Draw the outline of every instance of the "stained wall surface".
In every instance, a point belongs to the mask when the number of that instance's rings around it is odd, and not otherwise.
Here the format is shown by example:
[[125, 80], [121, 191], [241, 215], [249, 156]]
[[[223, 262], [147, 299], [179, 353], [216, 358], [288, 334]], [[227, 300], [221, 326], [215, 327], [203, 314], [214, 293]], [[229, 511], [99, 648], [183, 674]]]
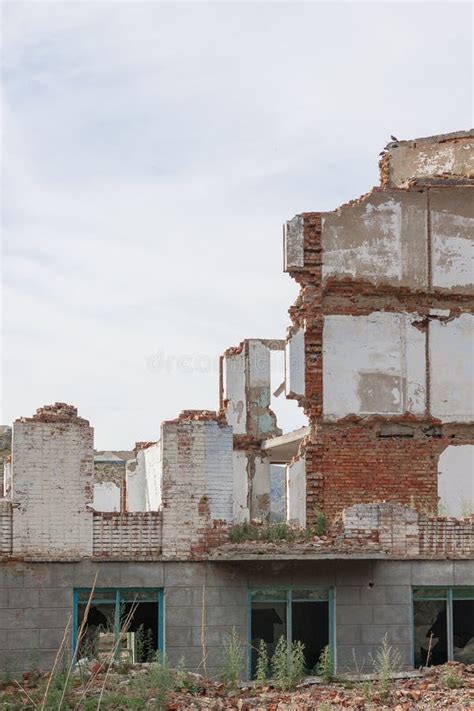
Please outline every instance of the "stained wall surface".
[[414, 314], [375, 312], [367, 316], [355, 316], [335, 315], [325, 317], [323, 336], [323, 379], [324, 413], [326, 419], [338, 419], [350, 414], [369, 414], [380, 413], [392, 415], [408, 412], [421, 415], [425, 409], [425, 334], [412, 325], [417, 320]]
[[17, 676], [37, 664], [38, 655], [43, 669], [52, 666], [66, 626], [72, 613], [74, 587], [91, 588], [97, 571], [97, 587], [146, 588], [164, 588], [166, 654], [171, 664], [176, 665], [183, 656], [188, 668], [202, 673], [202, 629], [203, 611], [208, 674], [216, 677], [222, 665], [225, 640], [234, 627], [246, 644], [248, 640], [249, 607], [248, 603], [249, 589], [291, 586], [298, 589], [327, 588], [334, 592], [335, 659], [336, 671], [354, 667], [354, 656], [359, 667], [370, 668], [370, 655], [374, 655], [386, 633], [389, 644], [399, 651], [406, 666], [411, 665], [411, 606], [412, 586], [441, 585], [474, 585], [474, 572], [470, 562], [434, 561], [312, 561], [236, 563], [95, 563], [88, 561], [73, 563], [0, 563], [0, 669]]

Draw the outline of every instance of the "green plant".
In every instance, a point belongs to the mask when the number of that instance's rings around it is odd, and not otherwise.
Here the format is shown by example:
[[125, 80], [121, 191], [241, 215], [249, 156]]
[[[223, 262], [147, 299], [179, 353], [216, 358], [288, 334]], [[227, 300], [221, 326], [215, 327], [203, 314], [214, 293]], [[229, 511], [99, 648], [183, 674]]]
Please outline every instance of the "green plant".
[[372, 701], [373, 695], [373, 682], [369, 680], [368, 680], [363, 683], [362, 688], [362, 692], [365, 699], [369, 704]]
[[233, 543], [239, 543], [245, 541], [258, 539], [258, 530], [256, 526], [252, 524], [248, 523], [241, 523], [243, 524], [238, 524], [230, 528], [229, 533], [229, 541]]
[[301, 682], [305, 675], [305, 665], [304, 644], [300, 641], [296, 641], [291, 644], [289, 652], [289, 663], [288, 672], [289, 688], [294, 688]]
[[282, 635], [278, 640], [271, 662], [271, 666], [274, 680], [277, 687], [285, 689], [287, 682], [287, 668], [288, 664], [287, 651], [287, 643], [284, 637]]
[[178, 664], [174, 672], [174, 691], [189, 693], [193, 695], [199, 694], [203, 687], [197, 682], [196, 678], [186, 672], [184, 655], [179, 660]]
[[158, 709], [164, 708], [168, 701], [169, 697], [175, 686], [175, 676], [167, 661], [166, 655], [156, 652], [155, 661], [150, 664], [149, 671], [149, 681], [153, 691], [153, 697], [155, 698]]
[[145, 635], [143, 622], [135, 632], [134, 638], [135, 644], [135, 660], [139, 663], [145, 661], [144, 644], [144, 637]]
[[382, 641], [382, 645], [377, 651], [375, 657], [372, 657], [374, 668], [379, 680], [379, 691], [381, 700], [384, 701], [389, 698], [390, 688], [390, 684], [392, 675], [400, 671], [402, 664], [400, 654], [398, 650], [394, 649], [388, 644], [387, 635], [385, 635]]
[[322, 512], [317, 509], [315, 513], [315, 518], [314, 522], [309, 528], [311, 535], [319, 536], [323, 536], [326, 531], [327, 525], [326, 518]]
[[263, 525], [258, 525], [247, 523], [239, 524], [232, 527], [229, 532], [229, 540], [233, 543], [240, 543], [246, 541], [260, 540], [269, 542], [283, 540], [292, 541], [296, 539], [300, 534], [283, 521], [278, 523], [267, 523]]
[[262, 638], [259, 643], [256, 669], [256, 673], [255, 678], [257, 683], [261, 685], [265, 683], [267, 679], [269, 662], [267, 647], [265, 642]]
[[441, 678], [442, 685], [447, 689], [455, 689], [463, 687], [463, 680], [455, 670], [451, 667], [447, 666], [446, 669], [442, 675]]
[[283, 522], [282, 523], [268, 524], [261, 530], [260, 537], [261, 540], [270, 541], [286, 540], [291, 541], [295, 539], [297, 533], [287, 524]]
[[227, 636], [224, 645], [224, 661], [219, 675], [222, 682], [228, 686], [235, 688], [241, 676], [245, 661], [244, 649], [241, 640], [233, 627], [231, 634]]
[[316, 669], [316, 673], [321, 676], [324, 682], [329, 684], [333, 679], [333, 665], [331, 651], [329, 645], [326, 645], [322, 651], [317, 664]]
[[304, 643], [297, 641], [289, 644], [282, 635], [278, 641], [272, 659], [271, 663], [274, 681], [276, 686], [283, 690], [288, 690], [293, 688], [301, 681], [305, 674]]

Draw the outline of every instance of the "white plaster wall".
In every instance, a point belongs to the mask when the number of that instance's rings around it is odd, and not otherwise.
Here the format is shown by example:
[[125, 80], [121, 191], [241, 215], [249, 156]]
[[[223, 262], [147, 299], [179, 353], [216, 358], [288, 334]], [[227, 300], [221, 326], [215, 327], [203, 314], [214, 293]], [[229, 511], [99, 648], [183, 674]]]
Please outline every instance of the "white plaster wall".
[[242, 352], [237, 354], [224, 356], [223, 363], [223, 398], [229, 402], [226, 408], [226, 419], [228, 424], [232, 426], [235, 434], [246, 434], [247, 416], [246, 381], [245, 352], [242, 348]]
[[432, 321], [429, 325], [430, 378], [431, 388], [431, 414], [445, 422], [455, 421], [462, 422], [469, 422], [474, 420], [474, 315], [464, 314], [450, 322]]
[[286, 467], [286, 478], [287, 518], [288, 522], [302, 527], [306, 527], [306, 476], [305, 459], [302, 457]]
[[147, 510], [146, 503], [146, 486], [145, 463], [143, 453], [140, 449], [135, 459], [127, 461], [126, 466], [126, 470], [127, 510], [133, 512], [141, 511], [143, 512]]
[[92, 505], [95, 511], [110, 512], [120, 512], [120, 487], [113, 482], [101, 482], [94, 484], [93, 497], [93, 501]]
[[459, 195], [450, 193], [433, 193], [431, 201], [432, 207], [431, 217], [432, 229], [432, 259], [433, 285], [440, 288], [451, 289], [458, 287], [472, 287], [474, 272], [474, 206], [471, 192], [463, 189]]
[[331, 213], [325, 213], [322, 218], [323, 282], [334, 276], [388, 283], [395, 286], [404, 285], [416, 288], [425, 288], [427, 281], [426, 246], [426, 196], [421, 193], [402, 193], [393, 191], [382, 193], [373, 193], [357, 203], [346, 205]]
[[247, 380], [248, 390], [249, 426], [248, 431], [260, 435], [269, 435], [275, 431], [275, 423], [268, 409], [271, 404], [271, 361], [270, 350], [267, 345], [256, 339], [252, 339], [247, 342], [248, 352], [248, 376]]
[[286, 465], [282, 465], [270, 464], [270, 522], [280, 522], [286, 520]]
[[72, 556], [91, 556], [93, 549], [93, 532], [92, 511], [88, 509], [93, 499], [93, 431], [84, 420], [77, 418], [67, 422], [18, 421], [14, 423], [13, 446], [13, 500], [15, 504], [13, 511], [14, 554], [51, 557]]
[[285, 391], [287, 396], [304, 396], [305, 390], [305, 354], [304, 329], [299, 329], [287, 342], [285, 348]]
[[406, 411], [416, 414], [423, 414], [425, 406], [425, 334], [411, 324], [417, 317], [410, 314], [375, 312], [367, 316], [350, 316], [338, 315], [325, 317], [323, 336], [323, 405], [325, 418], [331, 420], [338, 419], [350, 414], [400, 414]]
[[259, 340], [255, 339], [250, 339], [248, 343], [249, 371], [249, 387], [263, 387], [268, 386], [270, 389], [271, 367], [270, 351], [268, 347]]
[[253, 465], [253, 474], [251, 477], [250, 515], [251, 519], [263, 519], [267, 517], [270, 512], [270, 462], [268, 458], [262, 456], [249, 454], [249, 456], [254, 461], [249, 464], [249, 468]]
[[233, 453], [233, 518], [236, 523], [242, 523], [249, 520], [248, 487], [247, 456], [243, 450], [235, 450]]
[[146, 511], [157, 511], [161, 505], [162, 501], [162, 472], [161, 449], [161, 443], [159, 443], [138, 451], [137, 456], [143, 455], [145, 474], [146, 506]]
[[284, 271], [287, 271], [293, 267], [298, 267], [300, 268], [304, 266], [304, 218], [298, 215], [286, 222], [284, 229]]
[[413, 141], [399, 144], [389, 149], [390, 157], [390, 180], [392, 185], [405, 186], [410, 179], [422, 179], [447, 174], [468, 177], [474, 172], [474, 141], [470, 136], [460, 137], [455, 141], [434, 142], [429, 140]]
[[468, 515], [474, 512], [474, 445], [457, 445], [447, 447], [440, 456], [438, 464], [438, 493], [443, 514], [459, 517]]

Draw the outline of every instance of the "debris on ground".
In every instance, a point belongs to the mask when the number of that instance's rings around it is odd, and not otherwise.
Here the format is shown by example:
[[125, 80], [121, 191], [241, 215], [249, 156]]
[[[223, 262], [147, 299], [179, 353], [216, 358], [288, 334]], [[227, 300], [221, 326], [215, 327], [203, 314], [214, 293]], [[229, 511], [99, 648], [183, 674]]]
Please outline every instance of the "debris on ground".
[[11, 681], [0, 686], [0, 710], [5, 711], [40, 709], [47, 711], [92, 711], [96, 709], [111, 711], [126, 709], [160, 709], [164, 711], [230, 709], [241, 711], [331, 711], [335, 709], [355, 709], [361, 711], [388, 709], [395, 711], [438, 711], [442, 709], [469, 711], [474, 710], [474, 664], [468, 665], [452, 662], [408, 675], [397, 674], [383, 692], [378, 680], [370, 675], [363, 675], [363, 680], [349, 674], [328, 684], [312, 677], [291, 691], [283, 691], [274, 687], [269, 680], [265, 686], [256, 686], [254, 682], [232, 688], [194, 673], [174, 671], [152, 663], [120, 668], [116, 668], [93, 661], [86, 664], [82, 662], [73, 668], [54, 675], [34, 673], [25, 675], [21, 681]]

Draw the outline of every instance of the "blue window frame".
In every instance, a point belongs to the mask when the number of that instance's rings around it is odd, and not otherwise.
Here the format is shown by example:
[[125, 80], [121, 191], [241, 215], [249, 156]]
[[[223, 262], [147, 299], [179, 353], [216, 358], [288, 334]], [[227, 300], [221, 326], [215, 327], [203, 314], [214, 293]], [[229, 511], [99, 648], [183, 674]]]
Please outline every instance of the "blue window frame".
[[273, 655], [278, 640], [282, 635], [288, 642], [301, 641], [305, 646], [305, 654], [307, 670], [309, 674], [314, 668], [324, 647], [329, 645], [334, 666], [335, 649], [334, 640], [334, 596], [332, 588], [313, 588], [291, 587], [279, 588], [270, 587], [249, 590], [248, 637], [249, 641], [248, 672], [250, 679], [255, 673], [256, 662], [260, 640], [265, 641], [269, 658]]
[[449, 661], [460, 661], [468, 664], [474, 662], [474, 587], [460, 587], [426, 586], [413, 588], [413, 599], [411, 633], [412, 645], [412, 663], [415, 668], [443, 664]]
[[[159, 588], [96, 588], [91, 596], [91, 588], [76, 588], [73, 594], [73, 632], [72, 641], [74, 657], [89, 656], [110, 658], [111, 654], [117, 658], [127, 657], [134, 662], [150, 661], [157, 652], [164, 652], [164, 621], [163, 590]], [[84, 619], [87, 610], [87, 619]]]

